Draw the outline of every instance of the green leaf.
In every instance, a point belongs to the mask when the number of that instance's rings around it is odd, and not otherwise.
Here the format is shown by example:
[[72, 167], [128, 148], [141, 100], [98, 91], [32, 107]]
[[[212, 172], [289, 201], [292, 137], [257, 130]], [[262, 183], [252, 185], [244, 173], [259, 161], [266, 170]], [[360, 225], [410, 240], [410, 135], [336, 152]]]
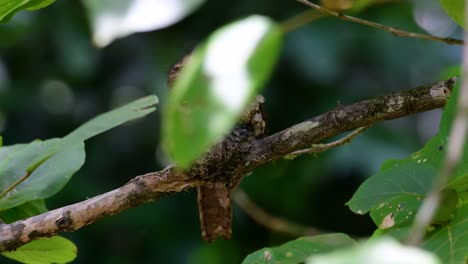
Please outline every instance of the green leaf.
[[102, 0], [98, 1], [94, 0], [85, 0], [84, 3], [87, 7], [88, 15], [91, 21], [93, 30], [93, 38], [96, 45], [102, 47], [107, 45], [115, 39], [124, 37], [133, 33], [150, 31], [167, 27], [179, 21], [197, 9], [205, 0], [183, 0], [155, 1], [133, 0]]
[[314, 255], [307, 260], [306, 264], [373, 264], [377, 263], [394, 264], [422, 263], [427, 264], [437, 264], [441, 263], [435, 255], [415, 247], [401, 245], [395, 240], [388, 238], [380, 238], [382, 239], [375, 240], [362, 244], [357, 247], [342, 249], [331, 252], [327, 254]]
[[163, 141], [168, 152], [178, 165], [184, 167], [205, 152], [214, 144], [222, 139], [233, 127], [245, 109], [258, 93], [268, 78], [277, 59], [282, 39], [282, 33], [279, 26], [268, 18], [261, 16], [255, 15], [230, 24], [219, 29], [212, 34], [205, 43], [195, 50], [182, 69], [175, 83], [169, 98], [163, 121]]
[[437, 172], [433, 167], [424, 164], [411, 161], [409, 162], [395, 163], [392, 168], [380, 171], [365, 181], [358, 189], [351, 199], [347, 204], [352, 211], [359, 214], [365, 214], [371, 210], [375, 210], [372, 214], [374, 222], [380, 227], [384, 219], [392, 213], [395, 220], [394, 226], [405, 222], [417, 209], [421, 200], [431, 188], [432, 182]]
[[446, 225], [453, 216], [456, 210], [459, 203], [459, 196], [457, 192], [453, 189], [449, 188], [445, 189], [441, 192], [442, 199], [441, 197], [441, 199], [439, 207], [431, 222], [431, 224], [436, 225]]
[[113, 110], [100, 115], [87, 122], [69, 134], [64, 139], [74, 144], [76, 142], [84, 141], [103, 132], [111, 129], [124, 123], [147, 115], [156, 109], [154, 106], [158, 103], [158, 99], [154, 94], [140, 99]]
[[28, 202], [16, 207], [8, 209], [9, 210], [0, 211], [0, 219], [6, 223], [11, 223], [15, 221], [23, 219], [43, 213], [47, 211], [46, 205], [44, 200], [34, 200], [36, 201], [32, 201]]
[[14, 207], [30, 201], [48, 198], [58, 192], [68, 181], [71, 177], [83, 164], [85, 159], [84, 140], [131, 120], [142, 117], [155, 110], [154, 106], [157, 102], [157, 97], [150, 96], [135, 101], [112, 111], [100, 115], [86, 123], [62, 139], [52, 139], [44, 141], [35, 141], [29, 144], [22, 144], [4, 147], [0, 148], [0, 211]]
[[34, 10], [42, 8], [47, 6], [56, 1], [54, 0], [2, 0], [0, 3], [0, 22], [4, 22], [7, 21], [17, 12], [25, 9], [30, 10]]
[[466, 0], [439, 0], [442, 6], [450, 17], [461, 26], [465, 27], [464, 21], [465, 1]]
[[68, 263], [72, 261], [76, 258], [77, 252], [77, 248], [72, 242], [65, 238], [59, 236], [55, 236], [50, 238], [42, 238], [38, 240], [33, 241], [20, 247], [14, 251], [10, 252], [3, 252], [2, 254], [7, 257], [23, 263], [33, 264], [37, 264]]
[[404, 224], [413, 220], [416, 213], [422, 201], [421, 195], [409, 194], [400, 193], [400, 194], [395, 196], [390, 199], [386, 200], [376, 207], [371, 210], [370, 213], [371, 217], [376, 225], [381, 229], [386, 229]]
[[428, 234], [424, 240], [422, 246], [426, 249], [438, 255], [445, 263], [464, 264], [468, 261], [468, 205], [464, 205], [456, 210], [449, 224], [437, 228]]
[[72, 145], [62, 144], [66, 141], [59, 139], [52, 139], [41, 142], [33, 142], [8, 155], [0, 161], [0, 175], [2, 175], [0, 182], [0, 187], [2, 192], [2, 196], [0, 200], [0, 211], [8, 209], [22, 204], [29, 201], [48, 198], [58, 192], [68, 181], [75, 172], [83, 165], [85, 157], [84, 143], [82, 142]]
[[354, 245], [354, 240], [345, 234], [338, 233], [334, 234], [329, 234], [310, 237], [303, 237], [289, 242], [277, 247], [264, 248], [249, 255], [246, 258], [242, 263], [247, 264], [275, 263], [290, 264], [303, 263], [310, 255], [329, 252], [336, 249]]
[[[448, 224], [441, 226], [437, 226], [428, 231], [424, 240], [421, 246], [425, 249], [434, 253], [435, 254], [446, 263], [459, 264], [465, 264], [468, 259], [468, 223], [467, 219], [468, 211], [468, 205], [463, 205], [455, 210], [453, 217]], [[373, 237], [377, 237], [385, 235], [387, 236], [391, 236], [399, 240], [403, 241], [407, 238], [412, 226], [410, 224], [405, 226], [384, 230], [379, 230], [374, 233]]]

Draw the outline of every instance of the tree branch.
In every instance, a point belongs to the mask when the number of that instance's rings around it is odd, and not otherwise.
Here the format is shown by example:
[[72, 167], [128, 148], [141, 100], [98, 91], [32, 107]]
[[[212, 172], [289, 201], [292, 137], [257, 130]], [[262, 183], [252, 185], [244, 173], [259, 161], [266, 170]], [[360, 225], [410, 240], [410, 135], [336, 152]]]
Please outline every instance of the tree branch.
[[203, 182], [199, 180], [187, 178], [184, 174], [178, 173], [173, 167], [169, 167], [161, 171], [138, 176], [123, 186], [119, 188], [84, 201], [57, 209], [32, 217], [9, 224], [0, 224], [0, 252], [13, 250], [22, 245], [36, 239], [43, 237], [49, 237], [61, 232], [68, 232], [77, 230], [98, 220], [104, 217], [114, 215], [130, 208], [149, 202], [154, 201], [165, 195], [182, 191], [199, 185]]
[[[217, 155], [206, 155], [210, 158], [202, 159], [185, 172], [178, 171], [171, 166], [161, 171], [138, 176], [125, 185], [117, 189], [90, 199], [9, 224], [0, 224], [0, 251], [9, 251], [33, 240], [43, 237], [49, 237], [59, 233], [73, 231], [105, 217], [119, 213], [125, 210], [160, 198], [160, 197], [217, 181], [224, 181], [228, 187], [228, 181], [233, 181], [229, 176], [249, 173], [255, 168], [272, 160], [280, 158], [294, 151], [306, 148], [313, 144], [346, 131], [369, 125], [379, 121], [393, 119], [444, 106], [451, 92], [455, 78], [444, 81], [360, 102], [347, 106], [342, 106], [265, 138], [256, 140], [248, 144], [240, 143], [236, 145], [231, 142], [225, 147], [228, 152]], [[218, 148], [214, 148], [210, 152], [215, 152]]]
[[457, 78], [452, 78], [445, 81], [438, 82], [430, 85], [424, 85], [413, 89], [402, 91], [368, 100], [363, 101], [346, 106], [340, 106], [335, 109], [315, 117], [267, 137], [253, 142], [250, 146], [251, 150], [246, 158], [251, 164], [250, 166], [255, 167], [270, 161], [278, 159], [292, 152], [306, 148], [313, 144], [319, 143], [325, 139], [356, 128], [368, 126], [379, 121], [394, 119], [437, 108], [443, 107], [453, 88], [454, 83]]
[[306, 0], [295, 0], [301, 3], [315, 9], [322, 13], [327, 15], [336, 17], [343, 20], [352, 22], [372, 27], [386, 31], [396, 36], [405, 37], [416, 38], [433, 41], [442, 42], [451, 45], [463, 45], [465, 41], [452, 38], [442, 38], [434, 36], [423, 34], [411, 32], [380, 24], [370, 21], [350, 16], [322, 7], [319, 5], [310, 2]]

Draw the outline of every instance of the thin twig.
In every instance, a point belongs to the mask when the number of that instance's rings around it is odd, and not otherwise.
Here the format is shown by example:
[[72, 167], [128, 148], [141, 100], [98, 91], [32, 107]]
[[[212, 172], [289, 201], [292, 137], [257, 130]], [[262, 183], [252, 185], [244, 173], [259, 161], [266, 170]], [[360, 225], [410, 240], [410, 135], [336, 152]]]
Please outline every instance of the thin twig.
[[358, 135], [365, 131], [368, 127], [362, 127], [355, 130], [351, 133], [342, 138], [332, 142], [323, 144], [315, 144], [313, 145], [309, 148], [296, 151], [293, 152], [284, 156], [285, 159], [291, 159], [296, 157], [300, 155], [309, 154], [313, 154], [323, 152], [335, 147], [337, 147], [346, 144], [350, 142]]
[[292, 222], [282, 218], [274, 216], [270, 214], [260, 207], [254, 202], [250, 198], [244, 191], [238, 189], [232, 193], [232, 197], [235, 203], [248, 215], [257, 223], [264, 226], [273, 231], [280, 233], [286, 234], [294, 237], [303, 236], [310, 236], [322, 234], [328, 231], [321, 230]]
[[[463, 150], [465, 145], [468, 132], [468, 49], [468, 45], [465, 45], [463, 51], [463, 72], [464, 76], [462, 84], [460, 88], [457, 109], [448, 141], [447, 153], [439, 173], [433, 184], [431, 189], [421, 206], [415, 218], [412, 229], [408, 237], [408, 244], [415, 245], [420, 244], [424, 236], [427, 227], [430, 223], [440, 205], [441, 197], [441, 192], [459, 164], [463, 155]], [[468, 18], [468, 7], [465, 11], [465, 18]], [[465, 41], [468, 41], [468, 33], [465, 31]], [[466, 19], [467, 23], [468, 26], [468, 19]]]
[[285, 33], [291, 32], [313, 21], [322, 17], [324, 15], [320, 13], [315, 10], [307, 10], [305, 11], [285, 20], [281, 25], [282, 28]]
[[361, 24], [365, 25], [386, 31], [396, 36], [405, 37], [415, 38], [434, 41], [441, 42], [451, 45], [463, 45], [464, 41], [452, 38], [442, 38], [434, 36], [423, 34], [411, 32], [380, 24], [370, 21], [350, 16], [331, 10], [327, 9], [316, 4], [310, 2], [306, 0], [295, 0], [301, 3], [315, 9], [324, 14], [336, 17], [343, 20]]

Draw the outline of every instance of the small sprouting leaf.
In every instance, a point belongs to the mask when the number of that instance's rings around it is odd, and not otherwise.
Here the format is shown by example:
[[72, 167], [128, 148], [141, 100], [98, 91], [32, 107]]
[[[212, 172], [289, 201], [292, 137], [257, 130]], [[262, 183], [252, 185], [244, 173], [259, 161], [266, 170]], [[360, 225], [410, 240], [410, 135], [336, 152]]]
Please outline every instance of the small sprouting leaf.
[[68, 263], [72, 261], [76, 258], [77, 253], [77, 249], [75, 245], [69, 240], [63, 237], [57, 236], [49, 238], [42, 238], [31, 242], [20, 247], [14, 251], [1, 253], [6, 257], [23, 263], [34, 264], [43, 264], [64, 263]]
[[396, 264], [418, 263], [431, 264], [439, 264], [441, 263], [437, 257], [431, 253], [415, 247], [402, 245], [393, 239], [387, 238], [382, 238], [362, 244], [357, 247], [342, 249], [331, 252], [326, 254], [314, 255], [307, 260], [306, 264], [373, 264], [377, 263]]
[[122, 0], [118, 1], [112, 0], [102, 0], [98, 1], [92, 0], [85, 0], [84, 3], [87, 7], [93, 30], [93, 38], [96, 45], [100, 47], [106, 46], [115, 39], [124, 37], [136, 32], [145, 32], [167, 27], [179, 21], [197, 9], [205, 0]]
[[279, 26], [268, 18], [261, 16], [255, 15], [230, 24], [219, 29], [212, 34], [204, 44], [197, 48], [185, 64], [174, 84], [168, 102], [163, 121], [163, 141], [169, 154], [179, 166], [184, 167], [208, 150], [210, 146], [219, 141], [230, 131], [241, 115], [244, 110], [263, 86], [271, 73], [279, 53], [282, 37], [282, 33]]
[[333, 234], [330, 234], [307, 237], [302, 237], [293, 241], [288, 242], [280, 246], [276, 247], [264, 248], [248, 255], [242, 263], [247, 264], [276, 263], [287, 264], [292, 264], [303, 263], [310, 256], [314, 254], [326, 253], [337, 249], [352, 246], [355, 244], [354, 240], [345, 234], [337, 233]]
[[42, 8], [47, 6], [56, 1], [54, 0], [3, 0], [1, 4], [0, 5], [0, 22], [4, 22], [8, 20], [17, 12], [23, 10], [34, 10]]
[[439, 0], [442, 6], [450, 17], [461, 26], [465, 28], [464, 20], [465, 4], [465, 0]]

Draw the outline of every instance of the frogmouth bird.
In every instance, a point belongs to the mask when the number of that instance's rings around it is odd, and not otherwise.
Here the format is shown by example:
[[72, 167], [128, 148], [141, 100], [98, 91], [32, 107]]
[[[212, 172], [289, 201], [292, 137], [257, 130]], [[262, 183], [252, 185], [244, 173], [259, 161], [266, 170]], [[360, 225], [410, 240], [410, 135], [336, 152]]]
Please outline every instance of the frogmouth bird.
[[[193, 176], [205, 179], [206, 184], [198, 187], [198, 204], [202, 236], [205, 240], [210, 242], [219, 237], [230, 240], [232, 232], [232, 212], [230, 194], [231, 191], [238, 186], [244, 176], [243, 174], [236, 172], [235, 157], [229, 152], [237, 146], [248, 143], [264, 136], [266, 124], [263, 108], [264, 98], [259, 94], [244, 112], [235, 126], [222, 142], [215, 144], [205, 156], [196, 161], [192, 167], [188, 169]], [[185, 64], [190, 60], [190, 54], [184, 57], [176, 64], [172, 68], [169, 73], [168, 83], [168, 87], [171, 88]], [[197, 164], [208, 164], [211, 162], [216, 164], [216, 168], [207, 172], [206, 169], [201, 172], [196, 170]]]

